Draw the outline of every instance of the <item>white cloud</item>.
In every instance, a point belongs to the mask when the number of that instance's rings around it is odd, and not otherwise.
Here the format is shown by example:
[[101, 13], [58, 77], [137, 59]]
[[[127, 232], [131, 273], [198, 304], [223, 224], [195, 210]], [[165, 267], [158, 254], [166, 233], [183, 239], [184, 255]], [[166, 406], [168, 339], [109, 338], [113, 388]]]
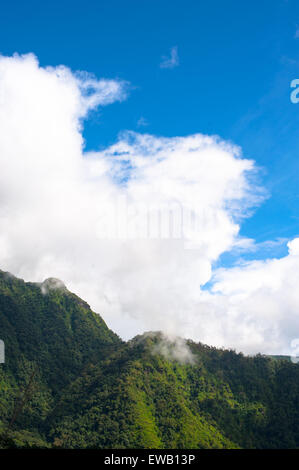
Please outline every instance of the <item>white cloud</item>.
[[160, 64], [160, 68], [164, 68], [171, 69], [177, 67], [179, 64], [178, 48], [179, 47], [175, 46], [171, 48], [169, 56], [162, 56], [162, 60]]
[[196, 357], [192, 353], [185, 339], [178, 337], [172, 337], [171, 335], [165, 336], [167, 335], [160, 334], [158, 336], [158, 340], [152, 349], [152, 354], [158, 354], [164, 356], [168, 360], [173, 361], [171, 360], [177, 361], [183, 364], [196, 364]]
[[138, 119], [137, 123], [137, 127], [144, 127], [148, 126], [148, 122], [147, 119], [146, 119], [142, 116]]
[[[247, 352], [273, 352], [283, 350], [298, 326], [296, 312], [299, 301], [296, 294], [297, 242], [290, 244], [290, 255], [284, 259], [252, 263], [229, 270], [220, 270], [215, 273], [216, 282], [213, 291], [202, 290], [202, 286], [211, 280], [213, 264], [223, 252], [240, 247], [251, 246], [253, 242], [239, 238], [239, 224], [253, 206], [261, 202], [262, 196], [251, 177], [256, 171], [254, 161], [241, 158], [240, 149], [217, 138], [199, 134], [185, 137], [166, 138], [129, 132], [121, 134], [117, 143], [100, 152], [83, 153], [82, 121], [91, 109], [125, 98], [127, 84], [113, 80], [98, 80], [83, 73], [75, 74], [65, 67], [41, 68], [33, 55], [0, 58], [0, 267], [18, 276], [40, 282], [49, 277], [59, 278], [72, 290], [89, 302], [119, 334], [126, 338], [147, 330], [160, 330], [213, 344], [236, 347]], [[99, 231], [107, 221], [107, 207], [110, 219], [119, 201], [126, 201], [129, 205], [119, 215], [127, 225], [136, 225], [136, 207], [143, 207], [147, 216], [156, 208], [180, 207], [185, 215], [191, 209], [197, 225], [182, 223], [185, 240], [138, 237], [134, 239], [108, 240], [99, 238]]]
[[[218, 324], [219, 340], [227, 345], [230, 343], [239, 349], [255, 352], [260, 351], [291, 354], [291, 341], [299, 337], [299, 293], [297, 288], [299, 280], [299, 238], [288, 243], [289, 254], [281, 259], [268, 259], [260, 261], [252, 261], [230, 269], [219, 269], [214, 275], [214, 285], [211, 293], [207, 294], [206, 301], [213, 305], [218, 317]], [[216, 309], [220, 304], [225, 306], [225, 316], [221, 317]]]
[[[272, 240], [268, 240], [261, 242], [256, 242], [253, 238], [240, 237], [233, 247], [233, 254], [236, 256], [240, 256], [240, 254], [257, 253], [255, 254], [261, 253], [264, 258], [268, 256], [272, 256], [278, 250], [287, 245], [288, 239], [286, 238], [280, 237], [276, 239]], [[238, 260], [241, 261], [241, 259]]]

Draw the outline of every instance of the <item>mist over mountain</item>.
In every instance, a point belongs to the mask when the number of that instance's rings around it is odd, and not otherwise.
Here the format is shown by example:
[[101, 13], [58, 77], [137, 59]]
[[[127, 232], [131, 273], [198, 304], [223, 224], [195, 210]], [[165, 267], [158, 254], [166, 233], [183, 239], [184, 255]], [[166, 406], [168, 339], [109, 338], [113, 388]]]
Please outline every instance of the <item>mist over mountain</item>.
[[0, 447], [101, 448], [299, 448], [299, 365], [286, 360], [259, 355], [248, 357], [230, 350], [219, 349], [179, 338], [166, 336], [161, 332], [148, 332], [125, 343], [107, 327], [101, 316], [93, 312], [87, 303], [69, 291], [61, 281], [51, 278], [41, 283], [28, 283], [0, 270], [0, 337], [5, 343], [5, 363], [0, 365]]

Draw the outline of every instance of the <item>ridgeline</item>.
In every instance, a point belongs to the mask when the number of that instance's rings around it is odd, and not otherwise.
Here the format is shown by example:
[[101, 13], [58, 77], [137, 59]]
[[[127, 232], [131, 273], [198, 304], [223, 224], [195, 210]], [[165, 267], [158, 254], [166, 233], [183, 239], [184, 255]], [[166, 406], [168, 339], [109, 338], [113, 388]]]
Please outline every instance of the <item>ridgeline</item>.
[[125, 343], [108, 328], [102, 318], [91, 310], [88, 304], [67, 290], [63, 283], [51, 278], [41, 284], [25, 282], [0, 270], [0, 338], [5, 342], [5, 363], [0, 365], [0, 448], [168, 448], [299, 448], [299, 365], [286, 360], [263, 356], [247, 357], [230, 350], [222, 350], [188, 341], [186, 345], [190, 360], [181, 360], [172, 352], [176, 345], [166, 341], [161, 333], [145, 334]]

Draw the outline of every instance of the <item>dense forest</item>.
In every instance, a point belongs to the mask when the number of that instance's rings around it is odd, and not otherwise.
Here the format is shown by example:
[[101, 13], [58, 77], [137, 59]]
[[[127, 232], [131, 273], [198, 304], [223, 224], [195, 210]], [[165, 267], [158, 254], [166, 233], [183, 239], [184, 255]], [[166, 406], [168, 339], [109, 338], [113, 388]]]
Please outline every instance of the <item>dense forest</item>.
[[166, 339], [162, 333], [143, 334], [126, 343], [110, 330], [100, 316], [92, 312], [88, 304], [67, 290], [62, 283], [50, 278], [42, 284], [24, 282], [0, 270], [0, 337], [5, 343], [5, 363], [0, 365], [0, 448], [34, 447], [70, 448], [299, 448], [299, 365], [284, 359], [261, 356], [247, 357], [230, 350], [222, 350], [189, 341], [184, 346], [189, 353], [182, 358], [175, 354], [176, 343]]

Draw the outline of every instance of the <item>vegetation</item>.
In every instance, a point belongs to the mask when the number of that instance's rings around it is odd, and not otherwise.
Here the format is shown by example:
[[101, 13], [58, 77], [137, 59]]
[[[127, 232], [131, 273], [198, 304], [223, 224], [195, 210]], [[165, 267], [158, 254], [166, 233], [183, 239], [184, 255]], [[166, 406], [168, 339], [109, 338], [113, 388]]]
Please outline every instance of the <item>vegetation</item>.
[[226, 350], [220, 350], [188, 341], [193, 360], [184, 364], [157, 353], [161, 338], [161, 334], [144, 335], [126, 343], [110, 331], [100, 316], [92, 312], [87, 304], [54, 280], [49, 280], [42, 285], [24, 282], [0, 271], [0, 338], [4, 340], [6, 348], [6, 363], [0, 365], [0, 448], [33, 447], [74, 448], [299, 448], [299, 365], [286, 360], [261, 356], [249, 357]]

